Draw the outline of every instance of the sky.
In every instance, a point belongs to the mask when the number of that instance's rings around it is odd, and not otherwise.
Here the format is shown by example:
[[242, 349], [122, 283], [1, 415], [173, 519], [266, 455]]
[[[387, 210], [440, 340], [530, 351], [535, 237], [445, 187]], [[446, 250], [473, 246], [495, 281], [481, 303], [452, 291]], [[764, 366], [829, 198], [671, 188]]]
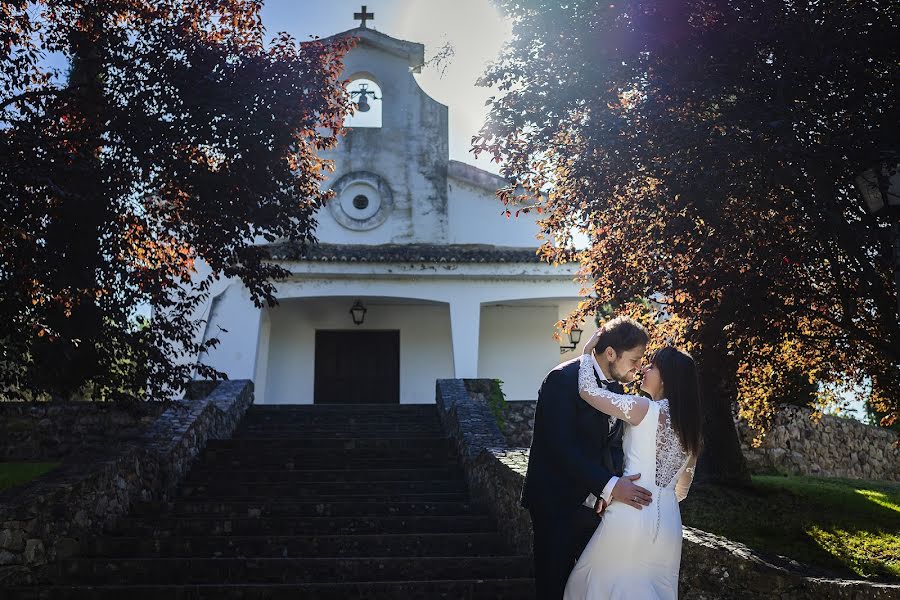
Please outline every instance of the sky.
[[[490, 0], [456, 0], [449, 2], [434, 0], [366, 0], [367, 12], [376, 15], [367, 22], [367, 27], [400, 39], [424, 44], [426, 61], [447, 44], [452, 46], [454, 53], [442, 70], [428, 66], [414, 76], [426, 94], [449, 107], [449, 144], [450, 158], [472, 164], [495, 173], [499, 173], [499, 166], [484, 155], [477, 160], [470, 151], [472, 136], [479, 131], [486, 115], [485, 101], [496, 92], [474, 85], [488, 63], [496, 58], [511, 34], [511, 25], [500, 13]], [[360, 24], [353, 17], [354, 13], [361, 11], [362, 3], [356, 0], [266, 0], [261, 14], [268, 42], [280, 32], [287, 32], [300, 42], [315, 36], [324, 38], [356, 27]], [[60, 54], [46, 56], [46, 64], [58, 68], [65, 74], [67, 60]]]
[[[419, 84], [428, 95], [449, 107], [449, 136], [450, 158], [476, 165], [497, 174], [499, 166], [484, 155], [477, 160], [469, 151], [471, 138], [480, 129], [486, 113], [485, 100], [494, 93], [488, 88], [477, 87], [475, 83], [489, 62], [496, 58], [511, 33], [511, 27], [490, 0], [456, 0], [449, 2], [434, 0], [366, 0], [367, 12], [375, 14], [374, 19], [367, 22], [367, 27], [400, 39], [424, 44], [426, 61], [449, 42], [455, 52], [443, 72], [428, 66], [415, 76]], [[362, 3], [354, 0], [266, 0], [261, 15], [269, 40], [283, 30], [302, 42], [312, 36], [325, 37], [359, 26], [353, 15], [361, 10]]]

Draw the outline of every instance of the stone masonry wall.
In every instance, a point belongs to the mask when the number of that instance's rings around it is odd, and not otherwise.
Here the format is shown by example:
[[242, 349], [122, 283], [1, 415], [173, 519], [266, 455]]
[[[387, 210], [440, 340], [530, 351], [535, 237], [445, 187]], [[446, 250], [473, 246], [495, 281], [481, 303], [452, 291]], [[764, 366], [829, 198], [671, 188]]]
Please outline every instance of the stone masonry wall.
[[787, 406], [779, 411], [770, 430], [765, 435], [759, 448], [752, 448], [754, 433], [745, 423], [737, 424], [743, 450], [752, 472], [773, 472], [795, 475], [806, 475], [876, 480], [900, 481], [900, 446], [897, 433], [888, 429], [867, 425], [853, 419], [825, 416], [815, 422], [810, 418], [812, 411], [804, 408]]
[[133, 501], [167, 501], [209, 439], [227, 439], [253, 401], [253, 387], [250, 381], [222, 381], [206, 398], [176, 401], [134, 440], [110, 451], [105, 455], [78, 456], [66, 460], [57, 469], [27, 484], [0, 492], [0, 586], [34, 583], [40, 579], [41, 567], [58, 559], [73, 557], [80, 553], [82, 542], [99, 534], [118, 518], [127, 514]]
[[[725, 598], [744, 600], [794, 599], [799, 600], [856, 600], [862, 598], [878, 600], [900, 597], [900, 585], [871, 583], [864, 581], [815, 578], [805, 574], [789, 561], [777, 563], [765, 558], [743, 545], [696, 529], [685, 527], [679, 588], [680, 597], [686, 600], [711, 600]], [[485, 384], [471, 380], [438, 380], [436, 387], [437, 402], [443, 425], [459, 447], [471, 494], [490, 509], [509, 545], [518, 552], [531, 554], [532, 538], [530, 518], [526, 510], [518, 505], [528, 461], [528, 449], [509, 447], [481, 393]], [[521, 402], [512, 408], [519, 414], [528, 415], [528, 403]], [[530, 416], [520, 421], [533, 420], [533, 408]], [[507, 429], [507, 435], [515, 434]]]
[[534, 417], [537, 401], [507, 401], [505, 413], [507, 426], [504, 431], [505, 437], [509, 446], [514, 447], [529, 448], [531, 444], [534, 426]]
[[[787, 406], [780, 410], [759, 448], [752, 448], [754, 433], [743, 421], [738, 423], [739, 438], [751, 471], [755, 473], [772, 473], [877, 480], [900, 481], [900, 446], [897, 433], [887, 429], [868, 425], [852, 419], [826, 416], [817, 421], [810, 418], [812, 411], [804, 408]], [[503, 433], [510, 447], [530, 447], [536, 401], [510, 401], [505, 405]]]
[[62, 403], [36, 402], [0, 402], [0, 462], [27, 461], [55, 461], [75, 453], [82, 454], [107, 453], [110, 447], [138, 439], [143, 431], [157, 418], [164, 408], [161, 402], [146, 402], [123, 405], [112, 403], [81, 401]]

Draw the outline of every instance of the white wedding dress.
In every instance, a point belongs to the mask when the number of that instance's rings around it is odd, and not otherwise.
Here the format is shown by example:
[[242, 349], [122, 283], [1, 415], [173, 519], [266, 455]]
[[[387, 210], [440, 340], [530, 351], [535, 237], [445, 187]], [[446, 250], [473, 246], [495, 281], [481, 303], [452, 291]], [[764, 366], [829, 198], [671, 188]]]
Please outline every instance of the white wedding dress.
[[624, 462], [624, 475], [641, 474], [636, 484], [652, 492], [652, 503], [641, 510], [614, 500], [603, 514], [603, 518], [570, 575], [565, 591], [564, 600], [652, 600], [677, 598], [682, 539], [682, 522], [678, 503], [686, 496], [693, 477], [695, 459], [684, 451], [670, 421], [668, 400], [653, 401], [643, 397], [616, 394], [597, 386], [589, 359], [583, 358], [579, 378], [579, 388], [594, 397], [588, 403], [606, 413], [623, 419], [627, 422], [623, 436]]

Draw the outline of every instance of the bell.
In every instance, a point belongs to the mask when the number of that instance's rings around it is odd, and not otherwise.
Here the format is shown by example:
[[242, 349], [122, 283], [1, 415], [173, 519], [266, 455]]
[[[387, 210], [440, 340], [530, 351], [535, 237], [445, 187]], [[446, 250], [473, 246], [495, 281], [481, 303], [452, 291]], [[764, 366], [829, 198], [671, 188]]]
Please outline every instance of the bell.
[[371, 108], [365, 93], [361, 93], [358, 102], [358, 108], [359, 112], [368, 112]]

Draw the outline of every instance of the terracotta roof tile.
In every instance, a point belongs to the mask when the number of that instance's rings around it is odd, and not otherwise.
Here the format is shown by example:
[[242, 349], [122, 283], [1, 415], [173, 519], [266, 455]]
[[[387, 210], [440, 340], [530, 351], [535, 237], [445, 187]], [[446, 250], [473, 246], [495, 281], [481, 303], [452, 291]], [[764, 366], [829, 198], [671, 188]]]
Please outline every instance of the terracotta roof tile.
[[323, 262], [361, 262], [384, 263], [432, 262], [445, 263], [538, 263], [542, 262], [537, 253], [538, 248], [514, 247], [506, 247], [477, 244], [394, 244], [372, 245], [350, 244], [312, 244], [303, 249], [299, 243], [265, 244], [273, 260], [284, 260]]

